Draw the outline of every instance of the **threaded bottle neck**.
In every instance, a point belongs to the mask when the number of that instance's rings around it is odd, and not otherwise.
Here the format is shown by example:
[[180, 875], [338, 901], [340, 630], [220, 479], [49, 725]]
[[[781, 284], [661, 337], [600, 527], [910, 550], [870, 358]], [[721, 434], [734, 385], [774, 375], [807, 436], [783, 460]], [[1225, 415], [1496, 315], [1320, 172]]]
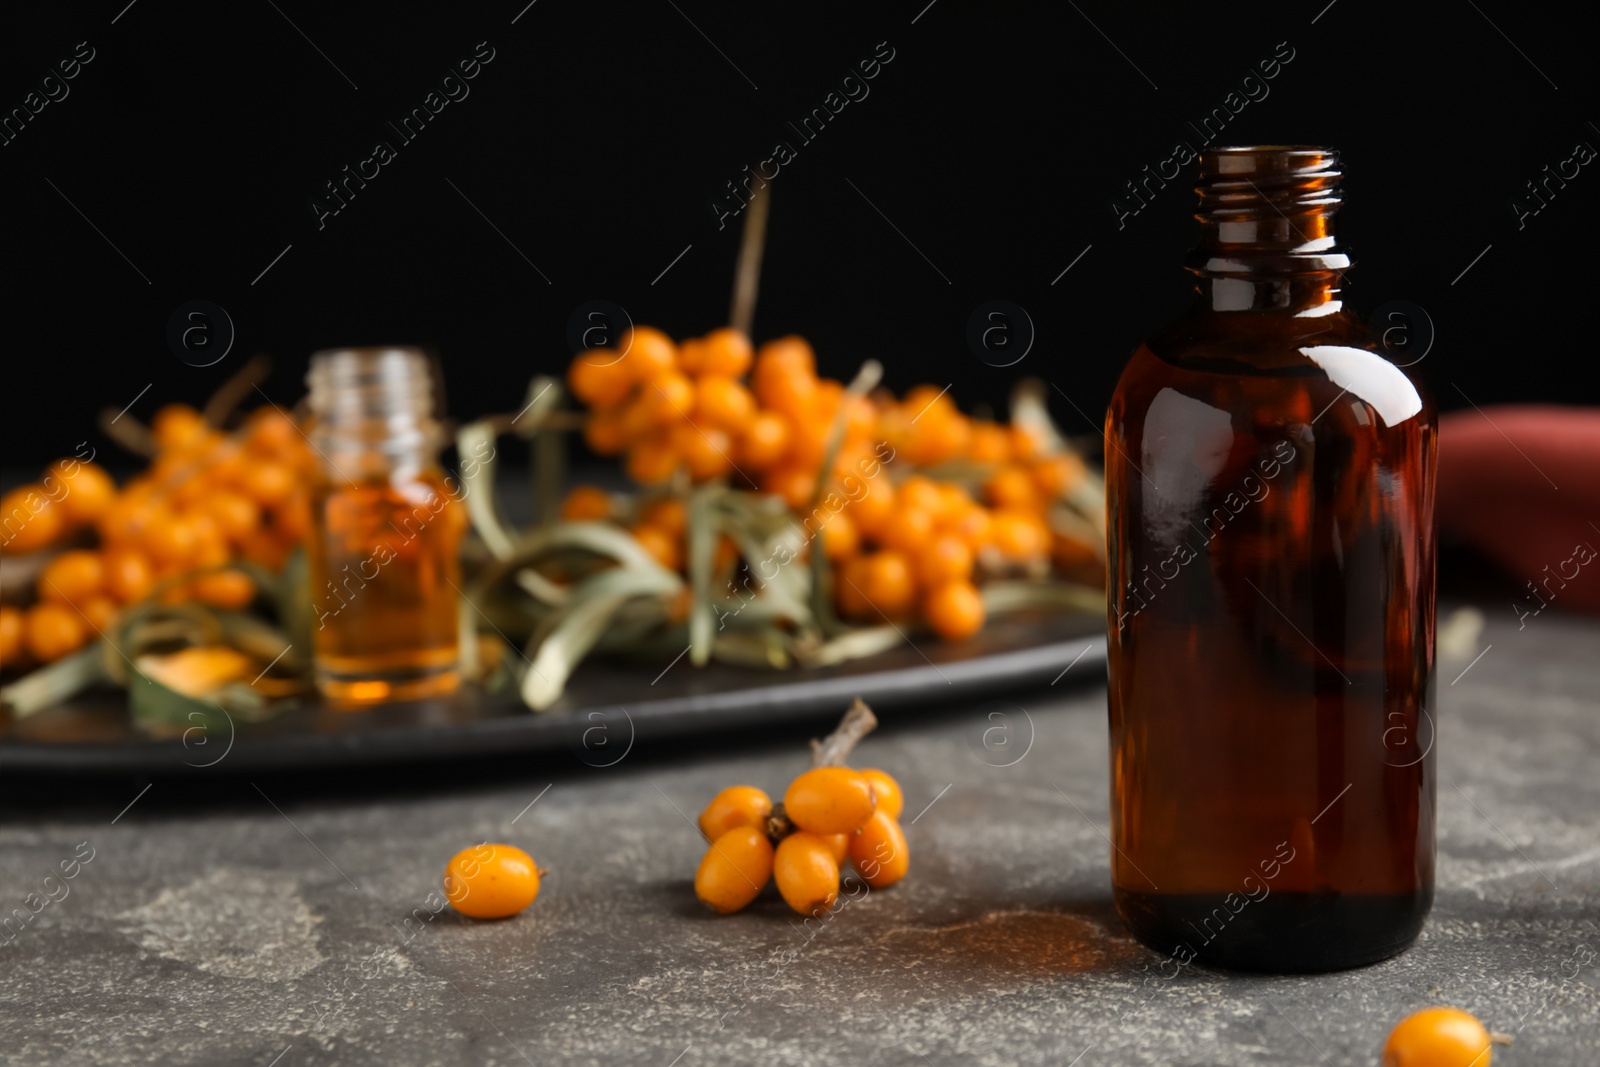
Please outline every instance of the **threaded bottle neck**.
[[312, 416], [310, 438], [336, 468], [328, 472], [333, 479], [367, 477], [402, 468], [418, 468], [431, 462], [439, 445], [440, 428], [433, 417], [433, 391], [427, 358], [421, 350], [407, 347], [369, 347], [325, 350], [313, 354], [307, 378]]
[[1339, 156], [1332, 149], [1294, 146], [1218, 147], [1202, 154], [1196, 188], [1201, 238], [1186, 266], [1200, 278], [1197, 290], [1217, 311], [1274, 308], [1299, 311], [1337, 301], [1338, 278], [1353, 262], [1337, 244], [1333, 218], [1341, 205]]

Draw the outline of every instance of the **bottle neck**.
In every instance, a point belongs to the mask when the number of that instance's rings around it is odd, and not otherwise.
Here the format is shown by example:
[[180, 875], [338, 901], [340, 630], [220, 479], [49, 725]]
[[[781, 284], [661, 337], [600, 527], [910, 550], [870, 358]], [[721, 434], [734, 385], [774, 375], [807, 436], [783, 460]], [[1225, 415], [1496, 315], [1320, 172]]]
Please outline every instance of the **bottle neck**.
[[1333, 218], [1341, 205], [1337, 153], [1327, 149], [1267, 146], [1219, 149], [1203, 154], [1196, 191], [1200, 202], [1195, 216], [1201, 227], [1201, 237], [1186, 265], [1197, 277], [1196, 292], [1200, 306], [1212, 312], [1269, 311], [1310, 317], [1337, 313], [1341, 308], [1341, 279], [1353, 262], [1337, 242]]
[[331, 482], [382, 480], [394, 474], [412, 474], [434, 465], [440, 445], [440, 427], [433, 417], [432, 383], [427, 359], [420, 350], [409, 348], [357, 348], [322, 351], [314, 354], [307, 377], [313, 418], [308, 435], [318, 451], [325, 479]]

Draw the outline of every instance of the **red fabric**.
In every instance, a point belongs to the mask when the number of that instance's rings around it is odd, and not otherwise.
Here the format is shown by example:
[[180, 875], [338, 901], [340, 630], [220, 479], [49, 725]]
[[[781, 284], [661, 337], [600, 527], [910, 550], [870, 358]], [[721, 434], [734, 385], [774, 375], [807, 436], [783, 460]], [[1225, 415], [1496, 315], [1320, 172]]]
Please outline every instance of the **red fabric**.
[[1552, 406], [1505, 406], [1451, 412], [1440, 417], [1437, 512], [1441, 532], [1461, 539], [1504, 566], [1519, 582], [1532, 582], [1533, 589], [1524, 588], [1529, 609], [1537, 608], [1536, 595], [1551, 607], [1600, 611], [1600, 409]]

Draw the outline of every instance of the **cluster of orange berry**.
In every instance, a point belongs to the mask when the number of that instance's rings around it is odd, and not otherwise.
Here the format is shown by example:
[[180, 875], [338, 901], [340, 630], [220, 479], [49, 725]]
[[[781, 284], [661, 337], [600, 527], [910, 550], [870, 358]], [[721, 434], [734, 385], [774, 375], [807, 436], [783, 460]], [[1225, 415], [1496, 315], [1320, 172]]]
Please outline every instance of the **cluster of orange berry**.
[[699, 899], [717, 913], [730, 914], [750, 904], [771, 879], [787, 904], [802, 915], [816, 916], [832, 908], [840, 891], [841, 865], [848, 859], [866, 884], [877, 890], [897, 883], [908, 870], [909, 852], [899, 821], [904, 796], [896, 780], [876, 768], [858, 771], [842, 766], [821, 766], [804, 772], [789, 785], [780, 811], [775, 813], [769, 795], [754, 786], [732, 786], [719, 793], [699, 816], [698, 827], [711, 844], [698, 869], [694, 883]]
[[32, 607], [0, 606], [0, 665], [7, 669], [29, 662], [48, 663], [76, 650], [109, 627], [117, 610], [145, 599], [157, 585], [196, 570], [208, 572], [169, 586], [160, 594], [168, 603], [196, 600], [216, 607], [238, 609], [254, 601], [255, 583], [240, 570], [217, 569], [240, 557], [277, 571], [309, 529], [308, 473], [315, 458], [291, 418], [274, 407], [253, 411], [239, 432], [227, 435], [210, 426], [196, 409], [179, 404], [159, 410], [151, 427], [157, 454], [150, 468], [119, 492], [102, 467], [69, 459], [51, 465], [43, 484], [19, 487], [0, 500], [0, 521], [6, 522], [6, 552], [29, 552], [66, 541], [90, 527], [98, 533], [99, 548], [70, 548], [51, 558], [39, 571]]
[[[1088, 471], [1078, 454], [1058, 449], [1021, 426], [968, 418], [942, 389], [918, 385], [900, 401], [886, 391], [855, 397], [837, 380], [818, 378], [811, 346], [797, 335], [766, 342], [756, 352], [743, 334], [727, 327], [677, 346], [660, 330], [636, 326], [618, 351], [598, 349], [579, 354], [567, 373], [572, 392], [589, 407], [584, 438], [598, 455], [626, 454], [626, 471], [640, 485], [660, 485], [682, 469], [694, 483], [736, 474], [818, 521], [822, 549], [836, 567], [833, 595], [838, 609], [847, 618], [876, 621], [917, 612], [944, 638], [962, 638], [981, 628], [986, 613], [976, 584], [983, 575], [1046, 571], [1052, 562], [1067, 571], [1095, 564], [1096, 552], [1088, 543], [1052, 531], [1048, 506], [1083, 482]], [[667, 567], [683, 568], [683, 504], [669, 498], [649, 506], [631, 529], [642, 545]], [[592, 485], [574, 488], [562, 508], [566, 519], [607, 519], [617, 514], [610, 496]], [[889, 462], [905, 469], [960, 463], [983, 474], [967, 483], [915, 474], [899, 480], [881, 474]], [[849, 502], [841, 508], [816, 508], [825, 453], [835, 425], [843, 422], [842, 443], [822, 488]], [[844, 478], [855, 475], [853, 491], [846, 492]]]

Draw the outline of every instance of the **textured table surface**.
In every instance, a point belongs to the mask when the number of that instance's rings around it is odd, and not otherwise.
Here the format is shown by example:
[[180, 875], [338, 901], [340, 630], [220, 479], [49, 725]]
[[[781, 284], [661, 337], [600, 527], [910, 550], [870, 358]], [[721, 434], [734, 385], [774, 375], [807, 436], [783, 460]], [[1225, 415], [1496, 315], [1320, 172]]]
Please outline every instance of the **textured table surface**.
[[[78, 860], [75, 877], [0, 949], [0, 1062], [8, 1064], [649, 1064], [690, 1067], [706, 1064], [1375, 1064], [1390, 1025], [1426, 1004], [1454, 1003], [1514, 1038], [1496, 1065], [1600, 1064], [1600, 624], [1545, 614], [1519, 629], [1492, 610], [1481, 659], [1441, 665], [1438, 900], [1419, 943], [1399, 958], [1359, 971], [1308, 977], [1252, 977], [1188, 968], [1169, 981], [1121, 927], [1108, 898], [1105, 693], [1097, 679], [981, 708], [939, 709], [890, 721], [864, 744], [857, 762], [894, 771], [906, 787], [912, 874], [893, 890], [869, 893], [809, 931], [772, 898], [733, 918], [713, 918], [694, 901], [691, 878], [704, 846], [688, 819], [720, 786], [745, 781], [777, 790], [805, 764], [804, 736], [722, 737], [593, 769], [569, 759], [459, 773], [410, 770], [360, 778], [163, 781], [74, 786], [14, 778], [0, 785], [0, 905], [18, 908], [60, 862]], [[552, 871], [536, 904], [516, 920], [485, 924], [427, 910], [447, 856], [484, 838], [521, 845]], [[984, 729], [1009, 728], [1010, 749], [984, 748]]]

